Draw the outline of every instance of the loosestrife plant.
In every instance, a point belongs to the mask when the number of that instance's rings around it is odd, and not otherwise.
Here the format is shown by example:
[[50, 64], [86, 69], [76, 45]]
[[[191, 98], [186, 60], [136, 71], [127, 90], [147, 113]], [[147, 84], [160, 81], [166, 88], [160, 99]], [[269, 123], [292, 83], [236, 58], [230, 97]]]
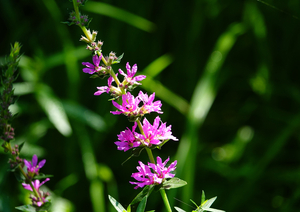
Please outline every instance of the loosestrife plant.
[[[38, 162], [38, 156], [34, 154], [31, 161], [24, 159], [20, 157], [20, 152], [24, 144], [16, 145], [18, 144], [12, 145], [13, 140], [14, 142], [15, 131], [11, 124], [13, 116], [8, 107], [15, 102], [14, 97], [13, 83], [17, 77], [17, 68], [20, 58], [20, 45], [17, 41], [11, 48], [11, 51], [4, 68], [2, 72], [1, 84], [3, 89], [1, 93], [0, 123], [2, 134], [0, 139], [5, 152], [11, 155], [8, 161], [10, 168], [8, 169], [12, 172], [14, 172], [17, 179], [22, 185], [24, 189], [31, 191], [30, 197], [32, 204], [16, 207], [16, 209], [23, 211], [47, 211], [50, 205], [49, 192], [45, 192], [40, 189], [41, 185], [50, 180], [48, 175], [41, 174], [39, 171], [45, 165], [46, 161], [45, 159]], [[41, 179], [45, 179], [44, 181], [40, 182]]]
[[[149, 95], [140, 91], [136, 97], [132, 92], [147, 77], [143, 75], [136, 75], [138, 68], [137, 63], [131, 66], [129, 62], [126, 63], [126, 73], [120, 68], [117, 74], [113, 69], [113, 65], [121, 62], [123, 55], [117, 57], [114, 52], [110, 52], [107, 56], [103, 55], [102, 50], [103, 42], [96, 39], [97, 35], [97, 31], [92, 31], [87, 28], [91, 20], [87, 16], [80, 13], [79, 8], [85, 4], [87, 0], [72, 0], [74, 9], [70, 14], [67, 24], [72, 25], [74, 24], [80, 27], [84, 35], [81, 36], [80, 41], [87, 43], [87, 50], [91, 51], [92, 55], [92, 62], [83, 62], [83, 72], [91, 75], [91, 78], [101, 78], [108, 77], [107, 85], [98, 87], [94, 95], [98, 96], [105, 93], [109, 94], [112, 98], [112, 105], [117, 109], [109, 112], [115, 115], [122, 115], [126, 116], [129, 122], [133, 122], [132, 127], [128, 127], [117, 136], [118, 140], [115, 142], [117, 149], [125, 152], [129, 150], [133, 150], [133, 155], [140, 152], [145, 148], [150, 161], [146, 164], [138, 160], [137, 172], [131, 175], [135, 181], [128, 182], [135, 185], [134, 189], [144, 188], [129, 205], [126, 209], [112, 197], [108, 197], [118, 212], [131, 211], [131, 205], [138, 203], [137, 211], [145, 211], [147, 199], [154, 188], [159, 190], [166, 208], [168, 212], [172, 212], [165, 190], [180, 187], [188, 184], [184, 181], [175, 177], [174, 171], [176, 170], [177, 161], [176, 160], [168, 164], [170, 158], [164, 159], [158, 156], [154, 159], [152, 151], [156, 149], [160, 149], [168, 140], [179, 141], [176, 137], [172, 135], [171, 126], [163, 122], [158, 115], [153, 122], [144, 116], [150, 113], [155, 113], [162, 114], [162, 104], [160, 100], [155, 101], [155, 93]], [[205, 196], [203, 192], [201, 204], [195, 211], [209, 211], [222, 212], [219, 210], [210, 208], [211, 204], [215, 201], [216, 197], [205, 201]], [[182, 212], [182, 209], [175, 207], [176, 210]]]

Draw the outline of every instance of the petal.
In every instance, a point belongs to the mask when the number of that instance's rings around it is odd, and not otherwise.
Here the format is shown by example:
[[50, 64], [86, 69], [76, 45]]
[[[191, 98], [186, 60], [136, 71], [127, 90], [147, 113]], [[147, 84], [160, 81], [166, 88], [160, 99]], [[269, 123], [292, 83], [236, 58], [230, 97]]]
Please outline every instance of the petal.
[[32, 160], [32, 166], [35, 167], [37, 166], [38, 159], [37, 155], [33, 155]]
[[137, 68], [138, 70], [137, 64], [134, 64], [131, 70], [131, 77], [133, 77], [137, 71]]
[[28, 161], [24, 159], [24, 163], [29, 169], [32, 168], [31, 162]]
[[46, 162], [45, 158], [44, 160], [40, 161], [38, 165], [38, 169], [42, 168]]

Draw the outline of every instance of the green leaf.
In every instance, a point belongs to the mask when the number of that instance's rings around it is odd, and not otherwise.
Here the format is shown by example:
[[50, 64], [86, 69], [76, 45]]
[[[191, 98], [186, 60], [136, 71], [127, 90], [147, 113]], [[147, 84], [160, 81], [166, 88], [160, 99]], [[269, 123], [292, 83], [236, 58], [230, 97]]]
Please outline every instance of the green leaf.
[[53, 177], [53, 175], [46, 175], [42, 173], [38, 174], [40, 175], [34, 177], [34, 179], [38, 180], [48, 178]]
[[[17, 181], [21, 183], [22, 182], [24, 182], [25, 178], [19, 169], [16, 168], [14, 171], [14, 174], [17, 180]], [[17, 167], [20, 165], [16, 166]]]
[[148, 197], [153, 190], [155, 186], [153, 185], [147, 185], [132, 201], [130, 204], [131, 205], [135, 204], [143, 200], [143, 199], [146, 195]]
[[174, 206], [176, 207], [174, 207], [176, 211], [181, 212], [187, 212], [181, 209], [181, 208]]
[[109, 195], [108, 196], [111, 203], [115, 208], [118, 212], [126, 212], [126, 211], [123, 206], [112, 197]]
[[146, 207], [147, 199], [148, 196], [145, 196], [140, 203], [137, 208], [137, 211], [135, 212], [144, 212]]
[[36, 212], [36, 208], [30, 205], [25, 205], [21, 206], [15, 207], [15, 209], [20, 210], [26, 212]]
[[201, 204], [202, 205], [205, 201], [205, 192], [202, 190]]
[[122, 58], [123, 58], [124, 54], [123, 52], [117, 59], [117, 60], [114, 61], [113, 64], [120, 63]]
[[67, 137], [71, 135], [72, 133], [72, 129], [65, 111], [60, 100], [55, 96], [51, 88], [44, 84], [40, 84], [42, 85], [36, 86], [36, 98], [38, 102], [44, 111], [47, 115], [50, 121], [61, 134]]
[[22, 149], [25, 143], [26, 142], [22, 142], [19, 146], [19, 151], [20, 153]]
[[163, 183], [161, 188], [159, 189], [169, 189], [181, 187], [186, 185], [187, 183], [187, 182], [176, 177], [172, 178], [170, 180], [166, 181]]
[[37, 207], [36, 210], [38, 212], [48, 212], [51, 205], [51, 202], [50, 201], [45, 203], [40, 207]]

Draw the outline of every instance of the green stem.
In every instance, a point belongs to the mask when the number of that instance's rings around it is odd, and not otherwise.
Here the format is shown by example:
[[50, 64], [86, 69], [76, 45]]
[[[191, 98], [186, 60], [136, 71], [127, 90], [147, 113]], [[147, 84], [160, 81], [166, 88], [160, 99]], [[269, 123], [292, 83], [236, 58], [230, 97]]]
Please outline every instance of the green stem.
[[164, 189], [161, 189], [160, 191], [163, 201], [168, 212], [172, 212], [172, 210], [167, 197], [166, 193]]

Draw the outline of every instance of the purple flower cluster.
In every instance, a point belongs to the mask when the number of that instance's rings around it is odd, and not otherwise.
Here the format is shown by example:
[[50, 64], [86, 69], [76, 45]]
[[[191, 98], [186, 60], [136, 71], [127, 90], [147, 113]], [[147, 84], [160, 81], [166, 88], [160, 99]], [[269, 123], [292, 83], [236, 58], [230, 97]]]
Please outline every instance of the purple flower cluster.
[[[40, 186], [44, 184], [46, 182], [50, 180], [49, 178], [46, 178], [41, 184], [39, 180], [35, 180], [33, 183], [32, 181], [32, 185], [38, 193], [39, 195], [39, 197], [33, 196], [35, 195], [30, 195], [30, 197], [32, 200], [33, 205], [35, 205], [39, 207], [43, 205], [46, 201], [47, 202], [46, 198], [50, 195], [49, 194], [48, 192], [44, 193], [43, 191], [39, 190]], [[22, 186], [26, 189], [30, 191], [34, 191], [33, 190], [30, 184], [22, 183]]]
[[[162, 104], [161, 101], [154, 101], [155, 97], [155, 93], [149, 95], [140, 91], [137, 96], [132, 95], [131, 91], [137, 86], [142, 84], [139, 82], [143, 80], [147, 77], [143, 75], [135, 76], [138, 68], [136, 64], [131, 67], [127, 61], [126, 68], [127, 74], [119, 68], [119, 74], [125, 77], [121, 83], [118, 78], [118, 74], [114, 73], [110, 65], [114, 63], [114, 57], [103, 58], [101, 54], [99, 58], [96, 54], [93, 58], [93, 64], [87, 62], [81, 63], [87, 67], [83, 69], [83, 72], [91, 74], [96, 74], [100, 76], [101, 71], [102, 72], [109, 75], [107, 86], [103, 86], [97, 87], [98, 91], [95, 92], [94, 95], [100, 95], [103, 93], [107, 93], [116, 98], [112, 100], [112, 105], [118, 109], [115, 111], [111, 111], [112, 114], [117, 115], [124, 114], [130, 121], [135, 122], [131, 129], [127, 128], [119, 133], [117, 136], [119, 140], [114, 143], [117, 145], [117, 149], [125, 152], [131, 149], [140, 148], [138, 147], [152, 149], [156, 147], [160, 148], [164, 143], [171, 139], [172, 140], [177, 141], [178, 139], [172, 135], [171, 129], [171, 125], [167, 126], [167, 124], [162, 122], [159, 116], [157, 116], [152, 124], [145, 118], [142, 120], [143, 115], [155, 112], [160, 114], [163, 113], [161, 109]], [[153, 156], [149, 156], [152, 163], [146, 165], [139, 161], [138, 172], [131, 175], [139, 182], [131, 182], [129, 183], [138, 185], [134, 188], [142, 187], [146, 185], [157, 184], [161, 184], [165, 179], [175, 177], [170, 172], [175, 170], [177, 161], [173, 162], [169, 167], [165, 167], [167, 162], [169, 161], [169, 157], [165, 162], [162, 162], [161, 158], [157, 156], [157, 165], [154, 161]], [[137, 126], [140, 132], [136, 132]], [[103, 64], [100, 65], [101, 60], [103, 60]], [[119, 99], [120, 103], [115, 100], [115, 99]], [[115, 85], [112, 85], [113, 81]]]
[[46, 198], [50, 195], [49, 194], [48, 192], [44, 193], [43, 191], [39, 190], [40, 186], [44, 184], [46, 182], [50, 180], [49, 178], [46, 178], [41, 184], [39, 180], [37, 180], [31, 181], [35, 176], [39, 175], [39, 170], [43, 167], [46, 162], [46, 160], [41, 160], [38, 164], [38, 159], [37, 155], [33, 155], [32, 160], [33, 161], [28, 161], [24, 159], [24, 163], [27, 168], [27, 179], [30, 180], [30, 182], [32, 185], [24, 183], [22, 183], [22, 186], [26, 189], [32, 191], [33, 191], [32, 187], [33, 186], [37, 192], [38, 194], [38, 196], [31, 194], [30, 197], [32, 200], [32, 204], [38, 206], [38, 207], [42, 206], [45, 202], [47, 202]]
[[178, 139], [172, 135], [171, 129], [171, 125], [167, 127], [166, 123], [162, 123], [160, 118], [161, 117], [157, 116], [154, 121], [153, 125], [150, 124], [148, 120], [144, 118], [142, 127], [143, 131], [143, 134], [142, 134], [135, 132], [136, 126], [137, 128], [137, 124], [135, 121], [134, 125], [131, 131], [128, 127], [125, 131], [122, 131], [118, 136], [118, 140], [120, 140], [114, 143], [118, 146], [118, 150], [123, 150], [124, 152], [132, 148], [135, 148], [141, 146], [151, 147], [153, 145], [159, 145], [163, 143], [164, 141], [168, 140], [172, 140], [177, 141]]
[[[144, 116], [144, 115], [152, 112], [163, 113], [161, 110], [162, 105], [160, 100], [153, 102], [155, 97], [155, 93], [154, 93], [148, 97], [148, 96], [145, 92], [145, 95], [141, 90], [136, 98], [129, 92], [127, 92], [127, 94], [122, 95], [122, 105], [120, 105], [116, 102], [112, 100], [112, 104], [120, 111], [111, 111], [112, 114], [116, 115], [123, 114], [131, 118], [132, 117], [136, 117], [136, 118]], [[143, 103], [143, 105], [139, 107], [140, 103]]]
[[132, 182], [130, 181], [131, 184], [135, 184], [138, 186], [134, 187], [136, 189], [140, 187], [145, 187], [143, 186], [155, 184], [157, 185], [160, 184], [167, 178], [172, 178], [176, 175], [174, 174], [170, 173], [176, 169], [177, 161], [172, 162], [169, 167], [165, 167], [169, 159], [168, 157], [162, 164], [162, 160], [158, 155], [157, 160], [157, 164], [149, 163], [148, 161], [148, 165], [143, 164], [140, 160], [138, 165], [141, 165], [137, 167], [138, 172], [131, 175], [134, 179], [138, 181], [139, 182]]

